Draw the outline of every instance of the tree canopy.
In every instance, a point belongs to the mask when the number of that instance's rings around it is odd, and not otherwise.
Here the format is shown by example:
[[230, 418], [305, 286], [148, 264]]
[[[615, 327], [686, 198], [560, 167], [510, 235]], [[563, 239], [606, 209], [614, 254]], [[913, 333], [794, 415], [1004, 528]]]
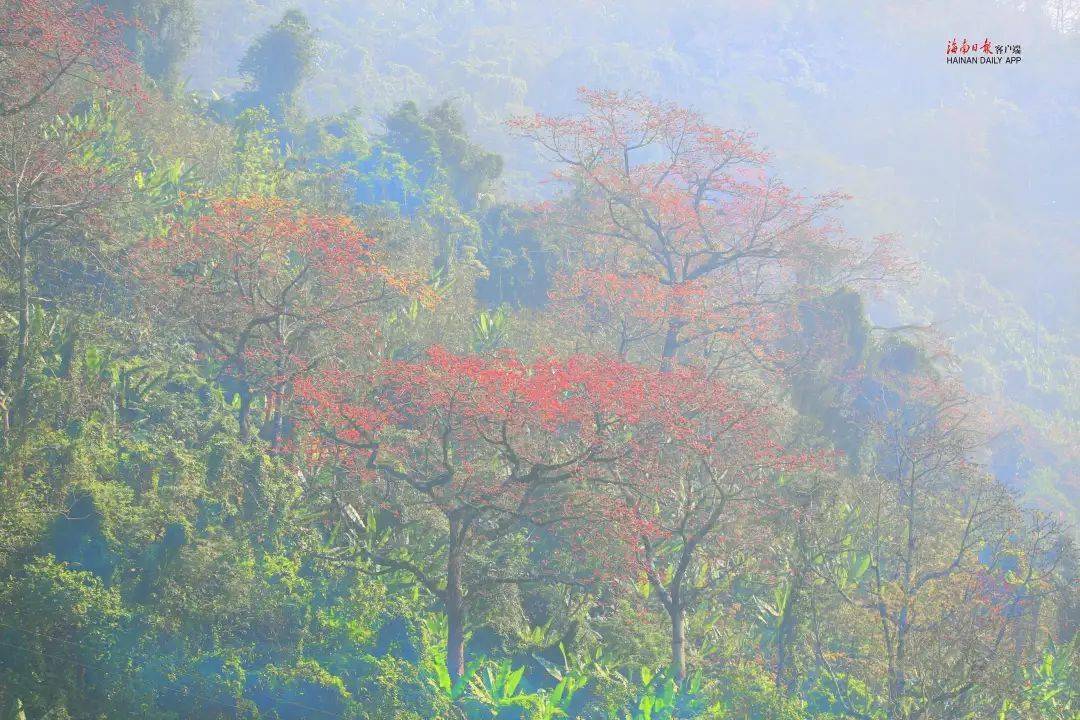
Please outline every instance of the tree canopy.
[[225, 99], [179, 91], [172, 69], [182, 55], [183, 2], [77, 3], [66, 0], [4, 0], [0, 17], [0, 465], [0, 719], [111, 718], [658, 720], [685, 718], [804, 720], [1073, 719], [1080, 708], [1080, 608], [1074, 528], [1019, 501], [993, 471], [1017, 460], [1020, 439], [993, 437], [995, 405], [966, 387], [948, 346], [914, 327], [874, 326], [865, 305], [877, 292], [909, 282], [912, 267], [891, 235], [859, 239], [839, 222], [845, 194], [797, 190], [750, 132], [722, 127], [701, 111], [638, 93], [582, 89], [572, 111], [518, 115], [504, 130], [546, 156], [545, 200], [527, 203], [502, 189], [503, 158], [476, 141], [455, 101], [401, 104], [373, 130], [361, 110], [311, 117], [297, 99], [314, 70], [316, 35], [302, 13], [292, 10], [251, 45], [240, 66], [249, 83]]

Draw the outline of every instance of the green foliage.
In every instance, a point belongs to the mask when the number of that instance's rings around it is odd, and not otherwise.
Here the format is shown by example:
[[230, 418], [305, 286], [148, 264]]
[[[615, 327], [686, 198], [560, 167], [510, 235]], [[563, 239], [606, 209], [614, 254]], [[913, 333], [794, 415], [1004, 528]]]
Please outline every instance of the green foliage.
[[506, 329], [509, 322], [509, 316], [504, 308], [499, 308], [493, 311], [482, 310], [478, 315], [473, 325], [473, 344], [476, 351], [481, 352], [493, 350], [503, 345], [506, 338]]
[[316, 57], [316, 43], [315, 36], [305, 15], [297, 10], [289, 10], [282, 17], [280, 21], [270, 28], [249, 47], [240, 64], [240, 71], [248, 80], [250, 87], [239, 99], [242, 108], [265, 107], [276, 121], [284, 121], [292, 107], [301, 84], [310, 76]]
[[542, 307], [546, 304], [551, 282], [550, 278], [552, 258], [544, 249], [526, 213], [511, 206], [499, 204], [489, 208], [480, 218], [481, 244], [477, 251], [477, 258], [487, 271], [477, 280], [476, 297], [490, 307], [506, 305], [531, 308]]
[[[786, 694], [760, 665], [745, 663], [733, 667], [718, 680], [719, 699], [713, 707], [714, 717], [729, 720], [800, 720], [809, 716], [805, 701], [798, 696]], [[819, 714], [812, 717], [829, 718], [828, 714]]]
[[164, 88], [171, 90], [179, 82], [183, 65], [196, 41], [199, 28], [199, 21], [194, 0], [96, 0], [101, 4], [119, 15], [136, 21], [137, 25], [130, 28], [125, 32], [125, 44], [135, 55], [149, 76], [159, 81]]
[[[0, 668], [0, 687], [20, 690], [19, 701], [30, 707], [45, 708], [74, 703], [104, 711], [110, 706], [110, 693], [120, 690], [127, 667], [125, 662], [114, 662], [114, 653], [122, 654], [122, 630], [128, 615], [118, 591], [90, 573], [75, 569], [47, 555], [33, 560], [24, 567], [20, 576], [9, 578], [0, 584], [0, 610], [3, 614], [0, 636], [6, 660]], [[87, 684], [86, 676], [72, 673], [70, 668], [88, 668], [98, 676], [93, 685]]]
[[997, 720], [1010, 720], [1014, 718], [1036, 718], [1048, 720], [1063, 720], [1075, 717], [1080, 710], [1080, 692], [1078, 682], [1080, 674], [1067, 648], [1065, 653], [1058, 653], [1055, 647], [1045, 649], [1041, 657], [1034, 665], [1021, 669], [1022, 680], [1017, 698], [1003, 700]]
[[278, 125], [265, 107], [259, 106], [244, 111], [236, 118], [235, 127], [236, 138], [233, 156], [233, 177], [230, 182], [232, 194], [239, 196], [252, 195], [274, 196], [285, 179], [285, 169], [275, 137], [279, 130]]
[[[368, 445], [362, 427], [344, 438], [370, 452], [370, 463], [347, 463], [295, 395], [295, 369], [280, 368], [273, 397], [258, 398], [251, 413], [283, 416], [281, 442], [240, 441], [236, 413], [241, 395], [218, 380], [222, 363], [208, 343], [149, 313], [126, 253], [139, 240], [162, 239], [171, 223], [195, 219], [213, 198], [255, 196], [296, 201], [311, 212], [349, 213], [369, 231], [378, 257], [411, 288], [354, 337], [335, 336], [309, 352], [317, 392], [334, 372], [364, 374], [385, 358], [416, 360], [434, 343], [477, 355], [589, 352], [589, 334], [539, 321], [555, 271], [571, 270], [543, 244], [549, 229], [531, 212], [496, 197], [503, 159], [472, 140], [459, 105], [400, 103], [376, 132], [358, 110], [300, 123], [296, 96], [315, 66], [315, 33], [302, 13], [290, 12], [251, 45], [240, 66], [249, 84], [229, 102], [143, 100], [153, 112], [145, 115], [102, 91], [43, 121], [34, 132], [73, 151], [64, 161], [101, 179], [100, 196], [70, 209], [72, 223], [52, 226], [31, 253], [25, 297], [25, 409], [14, 413], [20, 331], [18, 278], [5, 267], [0, 300], [0, 707], [13, 720], [132, 718], [429, 720], [438, 719], [605, 720], [880, 718], [887, 716], [889, 659], [877, 644], [880, 608], [899, 603], [900, 572], [882, 559], [880, 459], [871, 449], [871, 421], [851, 422], [852, 408], [889, 388], [843, 386], [836, 377], [865, 368], [870, 378], [935, 369], [929, 351], [907, 338], [873, 336], [860, 295], [848, 290], [800, 301], [800, 330], [782, 342], [801, 363], [789, 386], [763, 390], [753, 374], [731, 379], [765, 396], [790, 394], [792, 423], [779, 420], [769, 433], [842, 449], [850, 457], [835, 468], [771, 478], [745, 503], [688, 579], [688, 677], [679, 681], [667, 674], [670, 632], [661, 592], [626, 552], [649, 508], [628, 508], [618, 492], [593, 509], [583, 497], [588, 478], [574, 476], [569, 494], [544, 496], [585, 526], [516, 517], [514, 509], [476, 529], [464, 564], [468, 610], [465, 672], [456, 680], [447, 665], [444, 519], [434, 506], [402, 502], [400, 443], [416, 430], [404, 426]], [[1075, 626], [1069, 547], [1029, 558], [1010, 505], [973, 547], [985, 555], [964, 565], [937, 541], [964, 524], [947, 510], [948, 486], [918, 513], [936, 511], [924, 551], [935, 571], [961, 569], [965, 583], [936, 585], [918, 609], [961, 640], [971, 618], [1009, 618], [977, 681], [948, 708], [951, 717], [1071, 720], [1078, 710], [1076, 650], [1044, 641]], [[125, 38], [154, 77], [171, 84], [191, 41], [192, 4], [186, 0], [115, 0], [106, 6], [132, 14], [148, 29]], [[495, 62], [477, 61], [460, 71], [482, 75], [512, 94], [525, 94]], [[503, 478], [519, 458], [506, 451], [461, 471]], [[962, 667], [961, 658], [920, 647], [908, 651], [926, 667]], [[557, 456], [578, 427], [537, 451]], [[676, 532], [653, 547], [675, 552], [687, 544]], [[296, 308], [288, 308], [273, 332], [289, 332]], [[618, 489], [624, 479], [604, 466], [603, 481]], [[19, 216], [3, 201], [9, 238]], [[779, 645], [787, 647], [787, 677], [779, 672]], [[657, 571], [668, 581], [677, 568], [665, 562]], [[866, 593], [883, 587], [879, 605]]]

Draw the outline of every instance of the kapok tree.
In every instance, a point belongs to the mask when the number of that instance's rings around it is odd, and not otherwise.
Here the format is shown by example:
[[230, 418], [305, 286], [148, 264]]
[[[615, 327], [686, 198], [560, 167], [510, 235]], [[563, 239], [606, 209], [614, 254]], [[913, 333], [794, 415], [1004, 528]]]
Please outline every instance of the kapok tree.
[[1021, 584], [1010, 539], [1027, 535], [1005, 489], [972, 460], [980, 443], [979, 412], [959, 383], [932, 370], [911, 346], [900, 344], [888, 350], [875, 373], [855, 378], [854, 419], [870, 428], [870, 447], [855, 493], [862, 520], [856, 528], [856, 548], [871, 560], [858, 584], [836, 582], [836, 588], [847, 603], [866, 612], [868, 621], [877, 627], [875, 665], [884, 670], [885, 715], [892, 720], [960, 715], [978, 689], [994, 677], [1001, 659], [999, 651], [1009, 623], [1016, 621], [1023, 608], [1014, 601]]
[[[499, 584], [584, 579], [561, 576], [551, 567], [515, 569], [513, 560], [492, 566], [490, 559], [505, 557], [525, 533], [595, 521], [598, 509], [589, 490], [604, 470], [620, 462], [629, 451], [633, 425], [644, 417], [650, 384], [641, 369], [596, 357], [544, 358], [527, 363], [510, 354], [491, 356], [459, 356], [434, 346], [421, 361], [388, 363], [373, 377], [341, 371], [305, 380], [301, 389], [313, 428], [308, 460], [332, 461], [352, 472], [370, 492], [365, 502], [389, 508], [401, 530], [362, 552], [382, 572], [403, 572], [412, 576], [443, 603], [448, 627], [446, 670], [455, 681], [465, 672], [465, 635], [471, 598]], [[619, 527], [628, 540], [640, 535], [631, 513]], [[410, 557], [407, 543], [432, 543], [414, 549]], [[409, 532], [419, 523], [424, 532]]]
[[[83, 3], [78, 0], [1, 0], [0, 10], [0, 117], [9, 117], [34, 108], [45, 102], [55, 103], [70, 79], [82, 84], [89, 83], [106, 89], [135, 90], [138, 85], [138, 71], [131, 55], [123, 44], [123, 32], [132, 25], [128, 19], [110, 13], [103, 5]], [[52, 112], [65, 112], [69, 107], [55, 107]]]
[[[582, 90], [583, 114], [571, 117], [527, 116], [510, 125], [539, 144], [559, 166], [554, 178], [567, 186], [565, 196], [541, 209], [565, 242], [558, 243], [565, 267], [552, 293], [560, 323], [579, 327], [586, 345], [598, 339], [619, 355], [671, 371], [681, 366], [708, 368], [733, 388], [750, 384], [762, 359], [766, 368], [783, 370], [782, 339], [791, 335], [799, 302], [841, 285], [873, 284], [896, 269], [887, 237], [864, 249], [829, 219], [843, 195], [803, 196], [768, 174], [768, 154], [756, 147], [750, 134], [715, 127], [690, 110], [632, 95]], [[666, 461], [672, 473], [662, 489], [677, 498], [690, 481], [692, 498], [705, 488], [702, 459], [693, 454]], [[738, 496], [753, 497], [753, 473], [738, 476], [733, 487], [687, 506], [704, 509], [703, 538], [719, 534], [710, 512]], [[672, 546], [685, 549], [688, 564], [710, 548], [691, 531]], [[778, 459], [759, 468], [757, 483], [786, 464]], [[680, 527], [678, 502], [670, 507], [669, 527]], [[674, 671], [681, 674], [679, 654], [673, 647]], [[656, 452], [685, 452], [676, 445]], [[729, 457], [738, 466], [741, 452]]]
[[742, 559], [769, 540], [763, 532], [768, 516], [775, 511], [777, 481], [785, 473], [810, 470], [828, 461], [820, 454], [786, 451], [779, 442], [768, 413], [746, 402], [730, 389], [695, 369], [675, 368], [666, 372], [654, 370], [647, 385], [647, 409], [635, 425], [632, 449], [611, 470], [609, 489], [621, 500], [609, 520], [620, 525], [630, 516], [641, 531], [629, 539], [632, 562], [626, 567], [645, 576], [671, 628], [671, 676], [681, 682], [687, 671], [687, 615], [699, 600], [739, 572]]
[[571, 265], [558, 280], [553, 295], [563, 309], [579, 317], [589, 334], [605, 338], [618, 353], [658, 362], [665, 368], [695, 347], [697, 360], [710, 351], [715, 365], [726, 353], [763, 352], [771, 339], [790, 325], [794, 301], [818, 286], [876, 279], [890, 263], [884, 247], [864, 253], [828, 217], [844, 197], [836, 193], [806, 198], [767, 174], [768, 154], [755, 146], [751, 134], [718, 128], [690, 110], [633, 95], [580, 90], [584, 113], [573, 117], [532, 116], [512, 120], [511, 127], [539, 144], [559, 166], [554, 177], [570, 188], [563, 199], [547, 207], [550, 222], [567, 241], [560, 249]]
[[14, 348], [0, 348], [0, 377], [11, 378], [11, 386], [0, 385], [0, 407], [4, 407], [4, 435], [31, 407], [28, 376], [34, 355], [31, 345], [31, 313], [35, 297], [42, 294], [36, 286], [42, 272], [61, 255], [59, 247], [74, 253], [73, 247], [102, 229], [101, 210], [124, 193], [126, 169], [96, 147], [107, 132], [96, 122], [45, 116], [37, 109], [0, 120], [0, 221], [4, 226], [0, 249], [4, 278], [14, 286], [12, 307], [16, 328]]
[[98, 97], [101, 88], [121, 90], [127, 98], [137, 92], [137, 70], [121, 44], [122, 19], [109, 16], [100, 8], [88, 8], [74, 0], [3, 0], [0, 4], [0, 214], [4, 227], [0, 253], [5, 273], [16, 289], [13, 311], [17, 328], [14, 348], [0, 348], [0, 377], [11, 378], [11, 383], [0, 388], [0, 403], [4, 440], [29, 405], [28, 368], [32, 355], [30, 344], [30, 317], [35, 275], [42, 261], [52, 254], [43, 247], [83, 234], [122, 185], [122, 169], [94, 148], [105, 132], [101, 124], [72, 121], [70, 114], [77, 103]]
[[271, 440], [279, 439], [285, 400], [294, 381], [312, 371], [328, 351], [369, 350], [378, 333], [377, 323], [383, 304], [402, 293], [418, 291], [407, 280], [391, 273], [380, 260], [374, 241], [348, 217], [315, 215], [283, 200], [260, 197], [217, 200], [198, 218], [176, 222], [163, 236], [145, 239], [132, 250], [132, 266], [148, 291], [147, 300], [159, 313], [195, 333], [213, 375], [240, 398], [238, 418], [241, 440], [249, 438], [251, 405], [258, 397], [267, 397], [264, 429]]

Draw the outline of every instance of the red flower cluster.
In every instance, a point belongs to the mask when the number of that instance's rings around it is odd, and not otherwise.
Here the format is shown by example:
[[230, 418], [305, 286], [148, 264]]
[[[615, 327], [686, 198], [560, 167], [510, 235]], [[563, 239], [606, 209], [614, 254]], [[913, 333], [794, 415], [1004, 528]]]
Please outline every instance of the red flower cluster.
[[[140, 94], [138, 83], [139, 71], [130, 53], [124, 46], [121, 34], [133, 24], [121, 16], [107, 12], [103, 5], [72, 0], [4, 0], [0, 7], [0, 95], [0, 117], [15, 115], [56, 94], [65, 77], [76, 77], [108, 89], [121, 91], [136, 96]], [[55, 107], [52, 112], [63, 112], [66, 107]]]

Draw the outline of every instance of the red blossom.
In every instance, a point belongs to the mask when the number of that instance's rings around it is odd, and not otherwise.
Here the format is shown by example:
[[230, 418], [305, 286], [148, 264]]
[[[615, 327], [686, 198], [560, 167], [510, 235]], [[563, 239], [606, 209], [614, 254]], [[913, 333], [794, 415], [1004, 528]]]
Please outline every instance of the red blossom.
[[[122, 35], [133, 23], [119, 15], [108, 12], [101, 4], [91, 4], [70, 0], [2, 0], [0, 7], [0, 90], [0, 116], [10, 116], [24, 111], [45, 100], [56, 100], [63, 81], [71, 77], [106, 89], [120, 91], [137, 99], [142, 96], [138, 86], [139, 72], [130, 52], [124, 46]], [[52, 109], [63, 113], [68, 108], [63, 104]]]
[[193, 220], [176, 222], [164, 235], [146, 239], [134, 248], [129, 261], [136, 276], [148, 288], [151, 302], [160, 312], [179, 318], [198, 333], [210, 356], [221, 362], [220, 375], [242, 384], [242, 391], [250, 395], [272, 391], [277, 404], [287, 396], [287, 387], [305, 377], [316, 365], [328, 342], [338, 349], [370, 348], [378, 338], [377, 312], [385, 300], [410, 292], [428, 303], [431, 294], [419, 281], [390, 272], [376, 251], [375, 242], [348, 217], [311, 214], [292, 203], [274, 198], [227, 198], [211, 203], [207, 211]]
[[581, 270], [563, 278], [553, 294], [561, 309], [583, 315], [576, 302], [584, 300], [591, 333], [607, 326], [619, 355], [638, 349], [668, 367], [676, 356], [721, 336], [758, 354], [777, 351], [775, 340], [794, 325], [793, 310], [802, 298], [843, 284], [874, 285], [896, 268], [895, 256], [881, 247], [866, 251], [831, 220], [829, 215], [846, 197], [838, 192], [807, 198], [768, 174], [768, 154], [755, 146], [752, 134], [714, 127], [693, 111], [635, 95], [580, 90], [584, 114], [571, 117], [530, 116], [511, 121], [510, 127], [540, 144], [560, 166], [554, 178], [570, 186], [564, 203], [548, 203], [539, 210], [576, 241], [566, 249]]

